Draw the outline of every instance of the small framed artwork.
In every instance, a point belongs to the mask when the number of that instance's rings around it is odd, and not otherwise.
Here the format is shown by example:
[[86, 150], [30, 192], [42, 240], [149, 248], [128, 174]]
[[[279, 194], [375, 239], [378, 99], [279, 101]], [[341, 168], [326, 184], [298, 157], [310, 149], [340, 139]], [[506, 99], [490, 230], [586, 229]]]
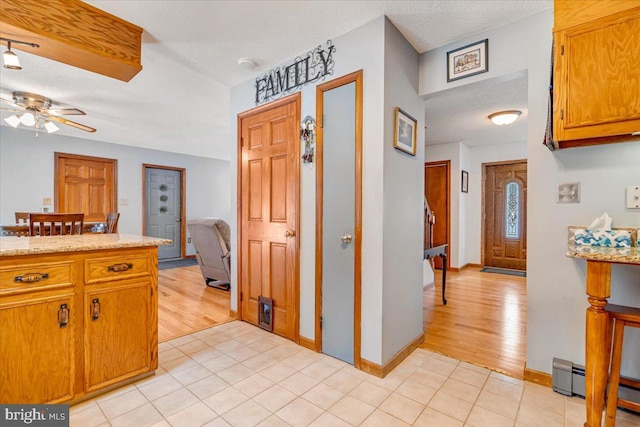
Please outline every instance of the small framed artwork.
[[394, 139], [394, 148], [398, 149], [407, 153], [415, 156], [416, 152], [416, 136], [417, 120], [398, 107], [396, 107], [395, 112]]
[[468, 176], [469, 176], [467, 171], [462, 170], [461, 183], [461, 192], [468, 193], [468, 180], [469, 180]]
[[271, 332], [273, 331], [273, 299], [259, 296], [258, 303], [258, 326], [261, 328]]
[[557, 185], [557, 203], [580, 203], [580, 182], [575, 182], [573, 183], [565, 183]]
[[478, 42], [447, 52], [447, 83], [489, 71], [488, 60], [488, 38]]

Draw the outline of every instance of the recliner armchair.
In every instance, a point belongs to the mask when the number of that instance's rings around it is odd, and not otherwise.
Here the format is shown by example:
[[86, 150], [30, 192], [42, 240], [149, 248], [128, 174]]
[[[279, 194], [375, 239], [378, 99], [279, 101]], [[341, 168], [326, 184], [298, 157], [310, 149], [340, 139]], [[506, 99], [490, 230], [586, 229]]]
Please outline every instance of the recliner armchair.
[[200, 219], [192, 220], [187, 221], [187, 227], [196, 251], [196, 257], [207, 286], [223, 289], [228, 291], [230, 287], [230, 228], [227, 222], [221, 219], [213, 218], [204, 218]]

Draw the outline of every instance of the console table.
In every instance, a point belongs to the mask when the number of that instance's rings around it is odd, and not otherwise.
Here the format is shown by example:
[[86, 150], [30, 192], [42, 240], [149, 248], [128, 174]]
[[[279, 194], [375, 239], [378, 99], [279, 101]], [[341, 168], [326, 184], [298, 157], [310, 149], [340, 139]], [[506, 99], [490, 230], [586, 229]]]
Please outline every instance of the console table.
[[424, 259], [428, 260], [437, 256], [439, 256], [442, 260], [442, 299], [443, 305], [447, 305], [447, 301], [445, 297], [446, 283], [447, 259], [447, 250], [448, 244], [429, 244], [425, 250], [424, 248]]

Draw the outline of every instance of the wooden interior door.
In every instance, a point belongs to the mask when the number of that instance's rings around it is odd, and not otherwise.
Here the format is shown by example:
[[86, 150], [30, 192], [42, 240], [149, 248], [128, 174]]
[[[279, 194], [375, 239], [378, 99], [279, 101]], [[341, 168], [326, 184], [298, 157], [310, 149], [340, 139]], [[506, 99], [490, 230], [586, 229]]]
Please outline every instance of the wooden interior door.
[[84, 222], [105, 222], [106, 214], [110, 212], [117, 212], [117, 160], [104, 158], [85, 156], [55, 152], [55, 198], [54, 211], [62, 213], [85, 213]]
[[[452, 250], [450, 238], [450, 160], [445, 161], [425, 162], [424, 178], [425, 182], [425, 196], [435, 217], [435, 223], [433, 229], [433, 236], [432, 241], [436, 244], [448, 243], [449, 255]], [[435, 268], [442, 269], [442, 261], [439, 256], [434, 259]], [[447, 271], [451, 268], [447, 266]]]
[[298, 240], [299, 218], [300, 147], [299, 140], [300, 104], [299, 93], [239, 115], [240, 146], [238, 199], [240, 203], [239, 212], [239, 288], [240, 292], [239, 319], [258, 325], [258, 298], [262, 296], [273, 300], [273, 331], [277, 334], [298, 341], [299, 244]]
[[525, 159], [520, 161], [483, 164], [483, 192], [484, 196], [483, 227], [483, 266], [522, 270], [526, 270], [526, 228], [527, 194], [527, 163]]

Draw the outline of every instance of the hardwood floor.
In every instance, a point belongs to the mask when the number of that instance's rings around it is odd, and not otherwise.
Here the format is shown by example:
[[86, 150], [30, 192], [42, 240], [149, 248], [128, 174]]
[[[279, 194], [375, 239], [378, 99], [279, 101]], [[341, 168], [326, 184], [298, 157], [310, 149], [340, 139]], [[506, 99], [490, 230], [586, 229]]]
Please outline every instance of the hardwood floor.
[[230, 303], [230, 293], [225, 291], [205, 286], [199, 266], [184, 267], [168, 269], [159, 271], [158, 286], [158, 305], [159, 309], [158, 318], [158, 326], [159, 342], [162, 342], [211, 327], [234, 319], [229, 315]]
[[443, 307], [441, 299], [441, 271], [436, 269], [435, 287], [432, 286], [423, 293], [423, 302], [425, 341], [420, 347], [424, 348], [518, 378], [523, 379], [526, 357], [526, 278], [492, 273], [481, 273], [478, 268], [469, 268], [459, 272], [447, 272], [447, 305]]

